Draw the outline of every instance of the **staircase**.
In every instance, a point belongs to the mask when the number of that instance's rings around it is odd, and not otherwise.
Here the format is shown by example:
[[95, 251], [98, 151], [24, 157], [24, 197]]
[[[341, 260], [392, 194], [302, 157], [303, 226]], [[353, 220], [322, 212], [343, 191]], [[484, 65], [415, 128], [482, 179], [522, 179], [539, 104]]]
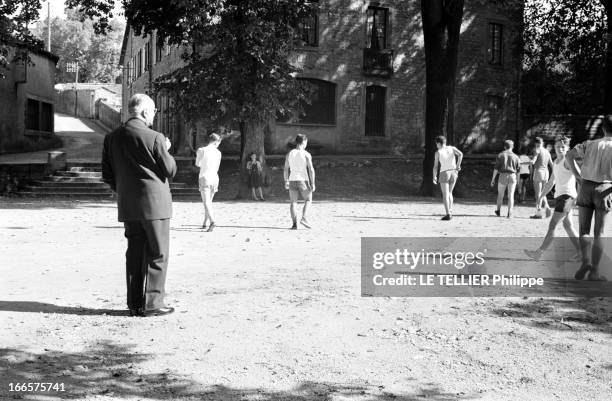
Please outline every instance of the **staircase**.
[[[71, 166], [65, 171], [57, 171], [52, 175], [46, 177], [42, 180], [37, 180], [26, 186], [21, 192], [22, 195], [37, 197], [63, 197], [91, 199], [112, 199], [114, 195], [112, 191], [108, 185], [102, 181], [101, 167], [99, 163], [78, 163], [80, 164]], [[174, 199], [193, 200], [200, 200], [200, 195], [198, 188], [189, 186], [187, 184], [173, 181], [170, 185], [172, 194]]]

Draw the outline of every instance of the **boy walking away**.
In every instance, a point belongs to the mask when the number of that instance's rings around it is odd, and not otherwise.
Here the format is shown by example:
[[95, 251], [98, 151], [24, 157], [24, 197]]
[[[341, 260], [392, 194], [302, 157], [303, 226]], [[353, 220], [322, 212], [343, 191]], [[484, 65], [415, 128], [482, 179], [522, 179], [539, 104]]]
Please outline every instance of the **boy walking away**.
[[566, 137], [560, 137], [555, 142], [555, 152], [557, 157], [553, 164], [553, 171], [551, 177], [544, 187], [540, 196], [545, 198], [554, 185], [555, 189], [555, 204], [554, 213], [552, 217], [545, 237], [540, 247], [535, 250], [523, 250], [527, 255], [535, 260], [540, 260], [543, 253], [549, 247], [553, 240], [555, 230], [559, 222], [563, 221], [563, 225], [569, 237], [578, 252], [580, 248], [577, 233], [573, 226], [571, 218], [571, 214], [577, 195], [575, 178], [570, 169], [565, 166], [565, 157], [569, 149], [569, 139]]
[[[568, 166], [576, 178], [581, 184], [576, 203], [579, 208], [579, 236], [582, 258], [582, 265], [575, 275], [575, 279], [582, 280], [588, 272], [588, 280], [605, 281], [605, 277], [599, 274], [599, 267], [603, 251], [603, 246], [601, 238], [604, 232], [607, 218], [612, 206], [612, 113], [603, 118], [602, 127], [604, 137], [596, 140], [588, 140], [575, 146], [566, 156]], [[595, 219], [592, 248], [588, 237], [590, 233], [593, 214]], [[575, 162], [582, 159], [580, 168]]]
[[550, 217], [552, 213], [552, 209], [550, 208], [546, 197], [541, 197], [543, 186], [549, 181], [549, 166], [552, 170], [552, 158], [549, 151], [544, 146], [543, 138], [537, 137], [535, 139], [535, 156], [533, 159], [533, 177], [534, 195], [536, 200], [536, 213], [529, 218], [536, 219], [543, 219], [542, 208], [544, 208], [547, 217]]
[[531, 174], [531, 170], [532, 162], [531, 158], [527, 154], [528, 150], [526, 146], [522, 146], [519, 157], [520, 162], [520, 166], [518, 188], [518, 194], [519, 198], [518, 202], [521, 203], [525, 202], [527, 186], [529, 178]]
[[222, 138], [217, 134], [214, 133], [209, 136], [209, 144], [197, 150], [195, 164], [200, 168], [198, 184], [205, 210], [205, 216], [202, 228], [206, 229], [207, 222], [210, 221], [210, 225], [206, 232], [212, 232], [215, 227], [215, 220], [212, 202], [215, 194], [218, 190], [219, 182], [218, 172], [220, 165], [222, 155], [218, 148]]
[[495, 186], [495, 180], [499, 172], [498, 188], [497, 207], [495, 211], [496, 216], [500, 217], [501, 207], [503, 203], [504, 195], [507, 188], [508, 204], [508, 211], [507, 218], [513, 218], [514, 194], [520, 169], [520, 161], [517, 155], [512, 151], [514, 144], [512, 140], [503, 141], [505, 150], [498, 155], [496, 161], [491, 182], [491, 187]]
[[291, 229], [297, 230], [297, 205], [300, 195], [304, 201], [302, 216], [300, 223], [307, 228], [311, 228], [311, 225], [307, 218], [307, 213], [312, 201], [312, 194], [315, 190], [315, 174], [310, 153], [305, 150], [307, 145], [307, 137], [301, 133], [296, 136], [296, 148], [290, 151], [285, 158], [284, 172], [285, 188], [289, 190], [290, 201], [291, 203], [290, 210], [293, 223]]
[[[456, 148], [446, 144], [447, 140], [444, 136], [439, 136], [435, 138], [436, 145], [438, 149], [435, 156], [433, 171], [433, 182], [435, 186], [439, 180], [444, 205], [446, 214], [441, 220], [451, 220], [454, 200], [452, 193], [457, 181], [463, 156], [463, 153]], [[440, 165], [439, 179], [437, 178], [438, 164]]]

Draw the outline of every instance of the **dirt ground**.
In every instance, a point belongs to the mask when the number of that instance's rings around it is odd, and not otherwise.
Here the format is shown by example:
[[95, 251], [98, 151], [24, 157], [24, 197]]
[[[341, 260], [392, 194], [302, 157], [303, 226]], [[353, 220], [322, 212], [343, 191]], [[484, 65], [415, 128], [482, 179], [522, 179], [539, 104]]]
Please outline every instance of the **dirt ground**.
[[[196, 202], [175, 202], [171, 233], [171, 254], [167, 281], [168, 301], [177, 311], [166, 317], [132, 318], [125, 316], [124, 252], [126, 244], [114, 203], [10, 199], [0, 200], [0, 393], [0, 399], [159, 400], [377, 400], [612, 400], [612, 303], [610, 298], [365, 298], [360, 296], [360, 236], [542, 236], [548, 223], [527, 220], [532, 208], [519, 207], [514, 220], [492, 218], [492, 205], [476, 202], [459, 202], [452, 222], [440, 221], [441, 205], [429, 199], [388, 197], [371, 202], [320, 201], [313, 206], [313, 230], [289, 231], [288, 206], [285, 202], [217, 202], [218, 228], [214, 233], [201, 232], [202, 206]], [[10, 383], [64, 383], [65, 392], [9, 392]]]

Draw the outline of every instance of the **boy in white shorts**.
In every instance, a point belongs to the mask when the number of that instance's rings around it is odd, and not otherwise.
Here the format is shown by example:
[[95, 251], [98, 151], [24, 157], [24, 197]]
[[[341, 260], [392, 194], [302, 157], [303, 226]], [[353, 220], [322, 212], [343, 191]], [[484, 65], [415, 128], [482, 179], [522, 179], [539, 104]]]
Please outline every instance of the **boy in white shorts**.
[[199, 188], [204, 206], [205, 212], [205, 216], [202, 228], [206, 229], [207, 222], [210, 221], [210, 225], [206, 231], [211, 232], [215, 229], [215, 220], [212, 202], [215, 194], [218, 190], [219, 182], [218, 172], [220, 165], [222, 155], [218, 148], [221, 141], [221, 137], [214, 133], [209, 136], [209, 144], [198, 149], [196, 155], [195, 165], [200, 168], [199, 177]]
[[549, 180], [549, 168], [553, 167], [551, 154], [544, 146], [543, 138], [537, 137], [535, 139], [535, 155], [533, 159], [533, 178], [534, 194], [536, 201], [536, 213], [529, 218], [536, 219], [543, 219], [542, 208], [545, 212], [547, 218], [552, 214], [552, 209], [550, 208], [546, 197], [541, 197], [542, 190], [544, 186]]
[[[560, 137], [555, 142], [555, 152], [557, 157], [553, 165], [553, 173], [541, 192], [540, 198], [545, 198], [552, 188], [555, 187], [555, 206], [553, 215], [549, 224], [548, 230], [541, 246], [535, 250], [523, 250], [527, 255], [535, 260], [540, 260], [543, 253], [549, 247], [553, 240], [555, 230], [559, 222], [563, 221], [563, 225], [572, 243], [579, 253], [580, 247], [577, 233], [573, 225], [571, 217], [571, 212], [574, 206], [577, 195], [576, 184], [576, 180], [572, 172], [565, 164], [565, 156], [569, 149], [569, 139], [566, 137]], [[538, 198], [538, 203], [542, 200]]]
[[[435, 155], [433, 170], [433, 182], [435, 186], [439, 180], [444, 206], [446, 214], [441, 220], [452, 220], [452, 210], [454, 201], [452, 193], [458, 178], [458, 173], [461, 169], [461, 165], [463, 153], [453, 146], [447, 145], [445, 136], [439, 136], [435, 138], [436, 145], [438, 149]], [[440, 167], [439, 179], [438, 178], [438, 163]]]
[[507, 189], [508, 203], [508, 209], [507, 218], [513, 218], [514, 194], [520, 169], [520, 161], [518, 156], [513, 151], [514, 144], [512, 140], [506, 140], [504, 143], [504, 151], [500, 153], [497, 157], [492, 177], [491, 184], [493, 188], [497, 176], [499, 173], [497, 205], [495, 212], [496, 216], [501, 217], [501, 207], [503, 203], [504, 195]]

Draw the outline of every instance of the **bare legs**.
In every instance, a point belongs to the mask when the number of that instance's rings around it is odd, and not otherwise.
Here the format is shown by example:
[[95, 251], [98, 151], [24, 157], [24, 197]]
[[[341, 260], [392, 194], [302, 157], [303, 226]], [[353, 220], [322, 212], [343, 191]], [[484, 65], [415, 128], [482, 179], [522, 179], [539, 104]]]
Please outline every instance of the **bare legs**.
[[215, 221], [213, 207], [212, 203], [214, 196], [215, 192], [207, 188], [206, 190], [200, 191], [205, 211], [205, 218], [203, 224], [203, 229], [207, 224], [209, 221], [211, 226], [214, 226]]
[[514, 194], [516, 187], [516, 182], [512, 182], [506, 185], [498, 182], [497, 210], [498, 216], [501, 211], [501, 208], [503, 204], [504, 195], [507, 189], [508, 203], [508, 212], [507, 216], [512, 217], [513, 208], [514, 204]]
[[452, 191], [450, 188], [450, 184], [448, 183], [440, 183], [440, 186], [442, 194], [443, 202], [445, 209], [446, 215], [450, 215], [451, 214], [452, 204]]
[[542, 201], [538, 202], [538, 200], [540, 197], [544, 186], [546, 182], [545, 181], [541, 181], [535, 182], [534, 180], [534, 190], [536, 202], [536, 216], [542, 215], [541, 214], [541, 210], [542, 208], [546, 209], [546, 210], [550, 208], [546, 197], [542, 197]]
[[[601, 238], [605, 228], [608, 212], [600, 210], [596, 210], [586, 207], [579, 207], [579, 224], [580, 246], [582, 254], [582, 265], [576, 274], [576, 279], [581, 279], [590, 269], [589, 279], [596, 280], [600, 278], [598, 271], [603, 251], [603, 246]], [[589, 237], [593, 215], [595, 215], [595, 220], [592, 245]]]

